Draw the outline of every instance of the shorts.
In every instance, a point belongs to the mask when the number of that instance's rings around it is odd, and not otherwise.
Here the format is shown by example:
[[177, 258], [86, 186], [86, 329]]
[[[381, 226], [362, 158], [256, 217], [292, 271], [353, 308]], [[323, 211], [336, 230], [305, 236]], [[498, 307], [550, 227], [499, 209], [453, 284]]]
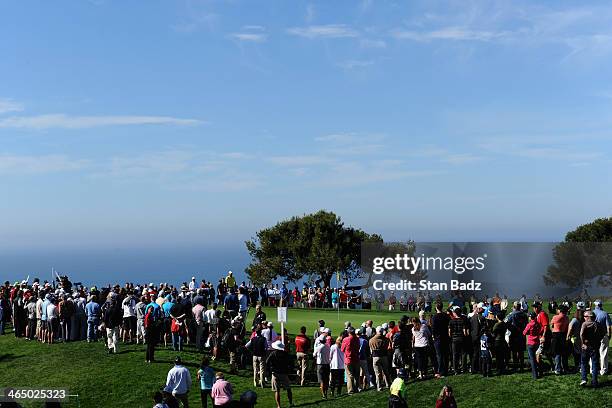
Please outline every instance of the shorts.
[[280, 387], [286, 390], [290, 390], [291, 386], [289, 380], [289, 378], [287, 374], [272, 374], [271, 387], [272, 391], [277, 392], [275, 391], [280, 391]]
[[330, 371], [330, 365], [328, 364], [317, 364], [317, 379], [319, 383], [326, 383], [326, 385], [329, 381]]
[[171, 326], [172, 318], [168, 317], [167, 317], [165, 318], [164, 319], [164, 334], [171, 334]]
[[368, 361], [366, 360], [360, 360], [360, 376], [365, 376], [366, 378], [369, 376]]
[[123, 326], [124, 330], [128, 330], [132, 332], [136, 332], [136, 322], [137, 320], [135, 316], [130, 316], [128, 317], [124, 317], [123, 320]]

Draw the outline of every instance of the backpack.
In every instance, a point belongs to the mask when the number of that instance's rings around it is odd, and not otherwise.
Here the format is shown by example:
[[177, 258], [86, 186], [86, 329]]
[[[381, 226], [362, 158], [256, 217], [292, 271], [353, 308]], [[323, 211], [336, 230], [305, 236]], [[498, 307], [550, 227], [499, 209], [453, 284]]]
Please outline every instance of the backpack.
[[144, 325], [145, 329], [153, 326], [156, 325], [159, 320], [159, 315], [158, 311], [159, 310], [154, 307], [150, 307], [146, 313], [144, 319]]
[[233, 331], [230, 327], [230, 329], [226, 330], [221, 339], [221, 346], [230, 350], [232, 350], [235, 344], [235, 340]]

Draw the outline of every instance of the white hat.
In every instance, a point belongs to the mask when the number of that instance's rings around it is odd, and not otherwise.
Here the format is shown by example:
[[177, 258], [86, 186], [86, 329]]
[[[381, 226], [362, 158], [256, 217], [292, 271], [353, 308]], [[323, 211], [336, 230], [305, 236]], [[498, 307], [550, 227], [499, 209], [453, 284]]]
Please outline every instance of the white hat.
[[477, 307], [481, 309], [485, 308], [484, 307], [484, 304], [485, 303], [481, 302], [477, 304]]
[[599, 300], [595, 300], [594, 303], [595, 306], [602, 306], [602, 304], [601, 300], [597, 299]]
[[379, 333], [381, 333], [381, 335], [384, 331], [383, 327], [381, 326], [377, 326], [376, 328], [376, 332]]
[[327, 335], [326, 337], [325, 334], [322, 334], [317, 338], [319, 342], [323, 343], [326, 339]]
[[271, 347], [275, 350], [277, 350], [284, 351], [285, 347], [286, 346], [282, 343], [283, 342], [279, 340], [272, 342]]
[[323, 328], [322, 332], [325, 333], [329, 333], [332, 331], [328, 328]]
[[232, 273], [231, 269], [229, 272], [228, 270], [228, 274], [232, 274]]
[[273, 326], [273, 324], [270, 320], [267, 324], [267, 328], [268, 327], [272, 328]]

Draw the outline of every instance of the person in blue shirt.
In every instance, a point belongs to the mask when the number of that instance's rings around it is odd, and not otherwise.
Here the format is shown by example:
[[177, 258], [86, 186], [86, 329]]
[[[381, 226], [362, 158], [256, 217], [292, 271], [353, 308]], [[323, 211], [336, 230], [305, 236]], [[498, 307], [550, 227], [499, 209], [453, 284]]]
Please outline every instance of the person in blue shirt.
[[602, 330], [604, 335], [601, 341], [601, 345], [599, 349], [600, 359], [600, 375], [606, 375], [608, 372], [608, 352], [610, 337], [612, 337], [612, 322], [608, 313], [603, 310], [603, 306], [601, 300], [595, 300], [594, 305], [595, 307], [593, 311], [595, 316], [595, 320]]
[[215, 381], [215, 373], [213, 369], [209, 366], [209, 359], [206, 355], [202, 360], [200, 368], [197, 372], [197, 378], [200, 382], [201, 400], [203, 408], [207, 408], [207, 401], [210, 397], [214, 407], [214, 401], [211, 395], [212, 388]]
[[281, 302], [281, 306], [287, 307], [289, 303], [289, 292], [287, 288], [285, 283], [283, 283], [281, 288], [280, 290]]
[[331, 298], [332, 306], [335, 310], [336, 309], [339, 307], [339, 295], [337, 289], [334, 289], [331, 295]]
[[172, 324], [171, 309], [175, 304], [172, 299], [171, 295], [167, 295], [166, 300], [161, 307], [164, 318], [163, 332], [164, 346], [167, 349], [168, 338], [171, 334], [171, 322]]
[[490, 350], [491, 341], [491, 337], [490, 330], [486, 325], [480, 338], [480, 359], [479, 357], [480, 365], [480, 370], [484, 378], [485, 377], [491, 377], [492, 354]]
[[[100, 322], [101, 312], [100, 306], [97, 302], [96, 295], [92, 295], [89, 302], [85, 306], [87, 318], [87, 342], [97, 341], [97, 328]], [[45, 305], [43, 302], [43, 312], [45, 309]]]
[[228, 311], [232, 319], [238, 315], [239, 309], [239, 302], [238, 297], [235, 292], [235, 290], [232, 286], [229, 291], [224, 300], [224, 307], [226, 311]]

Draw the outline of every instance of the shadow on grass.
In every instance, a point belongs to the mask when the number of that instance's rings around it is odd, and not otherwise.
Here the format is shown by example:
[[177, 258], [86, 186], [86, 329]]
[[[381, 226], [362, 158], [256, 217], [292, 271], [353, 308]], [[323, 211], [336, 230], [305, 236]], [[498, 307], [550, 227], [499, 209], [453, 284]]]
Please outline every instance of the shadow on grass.
[[6, 354], [0, 354], [0, 362], [7, 362], [15, 360], [19, 358], [20, 356], [13, 354], [8, 353]]

